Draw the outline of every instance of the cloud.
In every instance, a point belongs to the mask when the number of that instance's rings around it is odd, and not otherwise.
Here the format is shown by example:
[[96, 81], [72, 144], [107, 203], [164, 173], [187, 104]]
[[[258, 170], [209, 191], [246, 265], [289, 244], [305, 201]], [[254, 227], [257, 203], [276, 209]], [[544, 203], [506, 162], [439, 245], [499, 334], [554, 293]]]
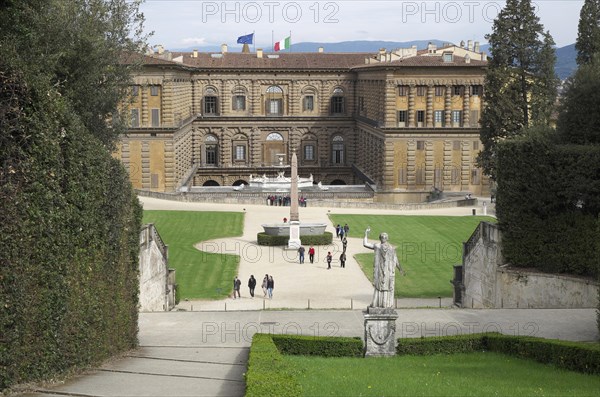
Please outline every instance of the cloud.
[[206, 38], [202, 37], [188, 37], [190, 38], [185, 38], [181, 40], [182, 44], [189, 45], [202, 45], [207, 44], [207, 42]]

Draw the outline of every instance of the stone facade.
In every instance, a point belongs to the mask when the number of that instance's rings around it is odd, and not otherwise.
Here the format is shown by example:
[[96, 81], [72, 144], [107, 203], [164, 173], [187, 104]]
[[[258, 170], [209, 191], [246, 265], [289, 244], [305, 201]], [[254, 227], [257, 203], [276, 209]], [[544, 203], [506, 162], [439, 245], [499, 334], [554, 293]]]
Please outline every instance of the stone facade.
[[249, 174], [276, 176], [277, 154], [284, 154], [288, 165], [293, 148], [298, 153], [299, 175], [312, 175], [324, 184], [371, 184], [376, 186], [378, 202], [421, 201], [434, 187], [444, 191], [485, 193], [489, 184], [473, 161], [480, 148], [478, 123], [486, 62], [484, 55], [452, 46], [439, 50], [431, 47], [426, 50], [397, 50], [392, 52], [340, 54], [318, 53], [228, 53], [179, 53], [148, 56], [143, 57], [143, 70], [135, 77], [128, 109], [131, 119], [131, 127], [127, 135], [123, 136], [116, 154], [130, 170], [132, 182], [137, 189], [170, 192], [184, 186], [230, 186], [248, 182]]
[[167, 311], [172, 309], [175, 305], [175, 269], [168, 269], [168, 258], [167, 249], [154, 226], [151, 224], [144, 226], [140, 234], [140, 246], [139, 263], [140, 283], [139, 310], [151, 312], [156, 311]]

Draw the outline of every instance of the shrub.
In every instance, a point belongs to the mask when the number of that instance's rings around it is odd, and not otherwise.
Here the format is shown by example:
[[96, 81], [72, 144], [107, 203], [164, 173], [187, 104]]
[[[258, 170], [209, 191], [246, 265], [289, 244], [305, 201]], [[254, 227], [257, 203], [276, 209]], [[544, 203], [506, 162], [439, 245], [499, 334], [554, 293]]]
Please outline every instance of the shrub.
[[442, 354], [463, 353], [477, 351], [483, 351], [486, 347], [482, 338], [482, 334], [473, 334], [471, 335], [460, 335], [448, 337], [407, 338], [402, 339], [398, 339], [398, 344], [396, 350], [397, 355], [427, 355]]
[[273, 335], [272, 338], [274, 343], [282, 354], [293, 355], [302, 355], [328, 357], [363, 357], [363, 344], [361, 338], [327, 337], [303, 336], [277, 335]]
[[248, 397], [261, 397], [275, 395], [282, 397], [293, 397], [301, 395], [301, 387], [297, 381], [292, 369], [285, 363], [270, 334], [263, 334], [257, 333], [253, 337], [249, 355], [248, 368], [246, 374], [246, 391], [245, 395]]

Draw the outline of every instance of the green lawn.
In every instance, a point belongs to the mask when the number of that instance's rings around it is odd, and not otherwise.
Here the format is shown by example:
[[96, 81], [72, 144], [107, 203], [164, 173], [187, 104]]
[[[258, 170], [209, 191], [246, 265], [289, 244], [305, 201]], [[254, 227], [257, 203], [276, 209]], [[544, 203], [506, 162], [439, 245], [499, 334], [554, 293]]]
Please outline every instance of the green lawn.
[[[199, 242], [224, 237], [242, 236], [244, 213], [210, 212], [173, 211], [144, 211], [143, 223], [154, 223], [163, 240], [169, 247], [169, 266], [176, 269], [179, 299], [221, 299], [230, 294], [232, 289], [232, 281], [236, 273], [240, 258], [236, 255], [215, 254], [208, 252], [201, 252], [193, 246]], [[235, 247], [227, 247], [229, 251], [235, 253]]]
[[560, 369], [550, 366], [493, 352], [478, 352], [461, 354], [424, 356], [399, 356], [387, 358], [331, 358], [296, 356], [283, 356], [285, 361], [292, 365], [296, 377], [302, 388], [304, 396], [504, 396], [597, 396], [600, 389], [600, 377]]
[[[371, 231], [368, 241], [377, 242], [380, 232], [387, 232], [392, 245], [396, 246], [398, 258], [406, 274], [405, 278], [396, 273], [395, 296], [400, 297], [414, 297], [429, 298], [441, 296], [452, 297], [452, 286], [449, 281], [453, 278], [453, 266], [462, 262], [462, 243], [468, 239], [481, 220], [495, 222], [495, 218], [476, 216], [453, 217], [449, 216], [412, 216], [390, 215], [346, 215], [338, 214], [329, 216], [334, 225], [347, 223], [350, 227], [349, 237], [363, 238], [365, 229], [370, 225]], [[373, 254], [358, 254], [356, 258], [368, 278], [372, 281], [373, 269]]]

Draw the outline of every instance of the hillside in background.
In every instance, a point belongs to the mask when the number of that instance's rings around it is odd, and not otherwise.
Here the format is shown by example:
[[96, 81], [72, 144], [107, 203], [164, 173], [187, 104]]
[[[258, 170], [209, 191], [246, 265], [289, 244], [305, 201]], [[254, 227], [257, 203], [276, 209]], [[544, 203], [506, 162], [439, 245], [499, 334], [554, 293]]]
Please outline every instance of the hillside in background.
[[[352, 52], [376, 52], [382, 48], [389, 50], [400, 48], [406, 48], [415, 45], [420, 49], [425, 49], [430, 42], [440, 47], [449, 42], [441, 40], [433, 39], [429, 40], [419, 40], [403, 42], [387, 41], [347, 41], [334, 43], [314, 42], [308, 42], [292, 43], [290, 52], [317, 52], [319, 47], [323, 47], [325, 52], [333, 53]], [[556, 49], [557, 60], [556, 65], [556, 72], [560, 79], [563, 80], [570, 76], [575, 70], [577, 66], [575, 60], [576, 56], [575, 45], [573, 44]], [[202, 52], [221, 52], [221, 46], [197, 46], [192, 47], [173, 49], [168, 50], [189, 52], [195, 49]], [[241, 52], [242, 45], [236, 44], [230, 45], [228, 50], [232, 52]], [[480, 50], [489, 53], [489, 44], [481, 44]], [[269, 48], [262, 48], [267, 52], [271, 52]], [[250, 45], [251, 50], [254, 51], [254, 46]]]

